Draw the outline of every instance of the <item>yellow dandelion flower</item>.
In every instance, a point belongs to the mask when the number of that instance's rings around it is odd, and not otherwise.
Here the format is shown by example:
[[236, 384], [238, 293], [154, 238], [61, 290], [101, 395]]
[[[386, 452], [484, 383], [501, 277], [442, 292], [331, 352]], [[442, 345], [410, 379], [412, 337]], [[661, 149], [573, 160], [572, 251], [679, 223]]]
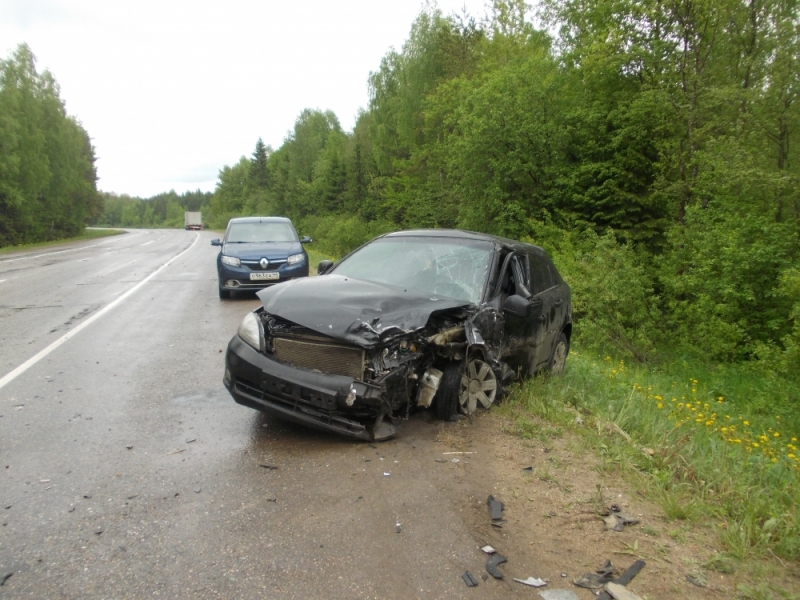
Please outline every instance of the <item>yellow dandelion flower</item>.
[[657, 405], [658, 410], [663, 408], [663, 405], [660, 401]]
[[745, 420], [743, 424], [746, 426], [749, 426], [750, 425], [749, 421]]
[[779, 438], [780, 437], [780, 433], [778, 432], [776, 432], [772, 435], [776, 438]]
[[753, 442], [752, 445], [753, 447], [758, 448], [759, 446], [759, 444], [757, 442]]
[[777, 463], [777, 458], [773, 457], [771, 460], [772, 463]]

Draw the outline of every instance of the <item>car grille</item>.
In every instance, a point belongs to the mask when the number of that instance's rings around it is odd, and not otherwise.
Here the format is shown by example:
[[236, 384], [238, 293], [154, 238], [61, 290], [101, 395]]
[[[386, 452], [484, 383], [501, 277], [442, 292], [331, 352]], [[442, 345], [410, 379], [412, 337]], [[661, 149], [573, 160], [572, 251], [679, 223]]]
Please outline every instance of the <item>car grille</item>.
[[290, 338], [276, 337], [273, 341], [273, 351], [275, 358], [302, 368], [320, 371], [325, 373], [350, 377], [359, 380], [363, 380], [364, 366], [364, 353], [362, 349], [326, 341], [299, 340]]

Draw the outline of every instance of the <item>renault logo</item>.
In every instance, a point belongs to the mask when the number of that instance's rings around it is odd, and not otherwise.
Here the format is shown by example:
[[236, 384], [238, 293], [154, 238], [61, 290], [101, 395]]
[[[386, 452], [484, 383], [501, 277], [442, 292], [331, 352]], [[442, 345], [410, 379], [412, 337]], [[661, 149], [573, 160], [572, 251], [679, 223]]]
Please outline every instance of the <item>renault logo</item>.
[[260, 262], [259, 263], [262, 269], [266, 269], [269, 264], [269, 262], [267, 258], [261, 258]]

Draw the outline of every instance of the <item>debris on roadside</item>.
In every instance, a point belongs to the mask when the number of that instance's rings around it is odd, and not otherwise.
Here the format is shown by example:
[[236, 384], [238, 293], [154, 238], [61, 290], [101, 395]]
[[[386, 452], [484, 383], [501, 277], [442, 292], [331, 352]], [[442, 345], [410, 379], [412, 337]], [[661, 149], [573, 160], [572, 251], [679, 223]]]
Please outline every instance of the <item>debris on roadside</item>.
[[399, 520], [397, 521], [396, 522], [396, 533], [401, 533], [402, 529], [402, 525]]
[[642, 600], [641, 597], [628, 590], [625, 586], [616, 583], [610, 582], [605, 585], [606, 592], [612, 596], [614, 600]]
[[133, 449], [133, 445], [132, 444], [128, 444], [127, 446], [126, 444], [126, 449], [130, 450]]
[[604, 565], [593, 573], [585, 573], [574, 580], [573, 583], [577, 586], [589, 589], [603, 589], [606, 583], [613, 581], [614, 577], [614, 568], [612, 563], [607, 559]]
[[504, 579], [504, 574], [498, 569], [498, 565], [507, 562], [506, 558], [498, 553], [493, 553], [488, 557], [486, 564], [486, 571], [496, 579]]
[[7, 581], [12, 577], [14, 573], [10, 572], [5, 574], [0, 579], [0, 587], [4, 586]]
[[435, 459], [435, 462], [440, 463], [445, 463], [449, 462], [448, 460], [444, 459], [437, 459], [439, 458]]
[[496, 553], [496, 549], [494, 549], [491, 545], [487, 545], [483, 547], [480, 550], [487, 554], [492, 554]]
[[553, 589], [539, 592], [540, 597], [546, 600], [579, 600], [577, 595], [570, 590], [560, 589]]
[[533, 466], [527, 466], [529, 467], [524, 467], [522, 470], [525, 472], [532, 473], [533, 471]]
[[692, 573], [685, 577], [686, 581], [692, 584], [697, 587], [701, 588], [706, 587], [707, 583], [706, 577], [700, 573]]
[[479, 582], [469, 571], [466, 571], [462, 574], [462, 578], [467, 586], [468, 587], [476, 587]]
[[187, 438], [185, 441], [185, 443], [192, 443], [196, 441], [196, 438]]
[[531, 576], [525, 579], [514, 578], [514, 581], [528, 586], [535, 587], [541, 587], [547, 585], [545, 581], [540, 578], [535, 578]]
[[166, 454], [168, 455], [173, 455], [181, 453], [185, 451], [185, 448], [180, 448], [182, 449], [176, 449], [171, 451]]
[[504, 509], [504, 504], [501, 502], [495, 499], [493, 495], [489, 495], [487, 500], [487, 504], [490, 516], [493, 521], [498, 521], [502, 519], [502, 513]]
[[[622, 575], [610, 582], [616, 584], [623, 586], [626, 586], [646, 565], [645, 561], [641, 560], [636, 560]], [[598, 600], [612, 600], [612, 596], [607, 590], [597, 596]]]
[[620, 511], [621, 512], [612, 512], [603, 518], [607, 530], [618, 532], [623, 531], [625, 525], [638, 524], [641, 520], [628, 513]]
[[279, 469], [279, 467], [275, 465], [267, 464], [259, 464], [259, 466], [268, 470], [275, 470]]

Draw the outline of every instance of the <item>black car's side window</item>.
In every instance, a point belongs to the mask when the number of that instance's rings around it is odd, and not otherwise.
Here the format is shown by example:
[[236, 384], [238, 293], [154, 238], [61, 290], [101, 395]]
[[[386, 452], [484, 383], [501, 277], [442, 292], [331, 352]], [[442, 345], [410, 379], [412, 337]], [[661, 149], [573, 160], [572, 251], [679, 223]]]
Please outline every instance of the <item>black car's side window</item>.
[[530, 287], [530, 271], [528, 263], [527, 256], [514, 253], [505, 255], [502, 259], [500, 277], [497, 284], [495, 295], [518, 295], [528, 298], [531, 296]]
[[532, 293], [537, 294], [549, 289], [555, 285], [552, 274], [546, 260], [534, 254], [529, 257], [530, 261]]

